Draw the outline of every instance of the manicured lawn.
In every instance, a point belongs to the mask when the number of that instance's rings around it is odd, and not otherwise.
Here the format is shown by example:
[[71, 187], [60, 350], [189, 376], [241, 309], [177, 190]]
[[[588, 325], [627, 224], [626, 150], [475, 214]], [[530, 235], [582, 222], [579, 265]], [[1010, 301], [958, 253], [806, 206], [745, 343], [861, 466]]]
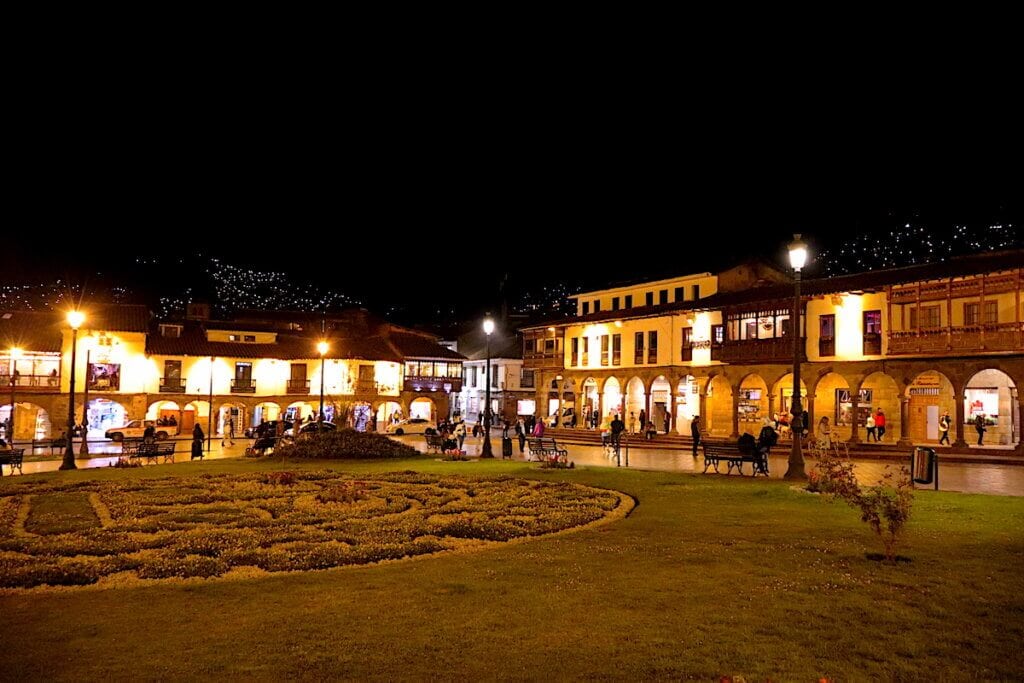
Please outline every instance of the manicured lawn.
[[851, 508], [792, 490], [785, 482], [603, 469], [543, 473], [521, 463], [447, 463], [415, 459], [383, 462], [219, 461], [116, 471], [87, 471], [45, 476], [89, 480], [329, 467], [361, 474], [410, 470], [447, 474], [511, 474], [615, 489], [633, 495], [639, 504], [628, 518], [585, 530], [463, 554], [450, 554], [380, 565], [272, 575], [252, 580], [198, 579], [120, 589], [71, 588], [4, 593], [0, 599], [5, 634], [4, 679], [177, 679], [198, 677], [408, 679], [692, 678], [708, 680], [727, 674], [755, 680], [868, 679], [1015, 679], [1024, 669], [1019, 643], [1024, 641], [1024, 499], [919, 491], [903, 554], [914, 561], [890, 567], [864, 558], [881, 546]]

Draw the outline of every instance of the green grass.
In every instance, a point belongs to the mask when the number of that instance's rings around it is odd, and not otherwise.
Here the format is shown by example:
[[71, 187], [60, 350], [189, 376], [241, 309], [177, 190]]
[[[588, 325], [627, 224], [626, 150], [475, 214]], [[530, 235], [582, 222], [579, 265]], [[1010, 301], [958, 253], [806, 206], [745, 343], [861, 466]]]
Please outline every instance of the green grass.
[[25, 523], [25, 530], [30, 533], [41, 535], [51, 535], [85, 531], [101, 527], [99, 521], [91, 504], [87, 493], [77, 492], [69, 492], [58, 494], [45, 494], [37, 496], [33, 499], [30, 513]]
[[544, 472], [518, 462], [446, 463], [418, 459], [382, 462], [215, 461], [138, 469], [47, 474], [72, 479], [132, 478], [208, 472], [334, 468], [361, 474], [409, 469], [433, 473], [512, 474], [613, 488], [633, 495], [640, 503], [627, 519], [588, 530], [486, 550], [369, 567], [272, 575], [264, 579], [178, 582], [118, 590], [70, 589], [0, 594], [0, 609], [5, 625], [4, 679], [247, 678], [457, 679], [658, 678], [716, 680], [723, 674], [746, 676], [747, 680], [874, 679], [968, 680], [1020, 678], [1024, 659], [1017, 643], [1024, 642], [1024, 499], [919, 491], [902, 554], [913, 560], [894, 567], [864, 558], [882, 547], [852, 508], [791, 490], [785, 482], [595, 468]]

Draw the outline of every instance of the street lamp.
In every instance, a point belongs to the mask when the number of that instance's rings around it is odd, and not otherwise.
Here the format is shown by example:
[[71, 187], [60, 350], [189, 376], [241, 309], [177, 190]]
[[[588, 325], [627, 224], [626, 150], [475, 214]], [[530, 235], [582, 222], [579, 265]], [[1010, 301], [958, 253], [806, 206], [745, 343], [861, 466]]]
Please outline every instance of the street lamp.
[[[66, 445], [63, 461], [59, 469], [64, 470], [76, 469], [75, 456], [73, 445], [73, 436], [75, 423], [74, 408], [75, 382], [77, 339], [77, 331], [84, 321], [86, 316], [80, 311], [73, 310], [67, 313], [67, 321], [72, 330], [72, 338], [68, 418], [68, 429]], [[83, 428], [83, 439], [87, 437], [87, 429]]]
[[326, 341], [321, 340], [317, 345], [317, 349], [321, 357], [321, 374], [320, 391], [319, 414], [319, 418], [322, 423], [324, 420], [324, 383], [325, 361], [325, 355], [330, 347]]
[[491, 423], [491, 412], [490, 389], [491, 379], [490, 336], [494, 330], [495, 325], [493, 320], [488, 316], [483, 323], [483, 330], [486, 336], [486, 360], [485, 383], [485, 401], [483, 446], [482, 447], [481, 458], [493, 458], [489, 434]]
[[14, 430], [16, 405], [15, 394], [17, 381], [16, 368], [17, 359], [21, 357], [22, 353], [21, 349], [16, 347], [12, 347], [9, 352], [11, 363], [10, 376], [11, 398], [11, 408], [6, 436], [12, 449], [14, 445]]
[[793, 306], [791, 314], [791, 330], [793, 337], [793, 383], [792, 406], [793, 419], [791, 420], [792, 446], [785, 478], [802, 480], [807, 478], [800, 442], [804, 426], [802, 416], [800, 371], [801, 367], [800, 296], [801, 271], [807, 260], [807, 245], [801, 239], [801, 234], [794, 234], [794, 241], [788, 245], [790, 262], [795, 274], [794, 284], [795, 288]]

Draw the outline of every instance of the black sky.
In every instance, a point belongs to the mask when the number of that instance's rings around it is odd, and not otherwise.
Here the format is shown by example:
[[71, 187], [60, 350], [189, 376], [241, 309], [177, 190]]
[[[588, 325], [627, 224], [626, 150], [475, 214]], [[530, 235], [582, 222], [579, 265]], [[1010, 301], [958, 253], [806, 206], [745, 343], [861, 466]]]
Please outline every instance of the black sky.
[[375, 305], [452, 299], [486, 306], [504, 273], [520, 283], [567, 282], [593, 288], [613, 279], [712, 270], [754, 255], [781, 261], [790, 234], [801, 231], [821, 248], [862, 232], [884, 234], [904, 220], [944, 226], [954, 223], [1022, 222], [1021, 127], [991, 115], [983, 126], [965, 118], [943, 130], [940, 119], [915, 121], [893, 110], [783, 112], [735, 97], [715, 104], [636, 92], [626, 99], [596, 92], [523, 97], [523, 91], [443, 92], [378, 85], [369, 90], [302, 93], [209, 92], [163, 100], [148, 92], [125, 109], [123, 96], [72, 112], [35, 111], [18, 144], [4, 252], [8, 279], [58, 270], [76, 279], [95, 271], [114, 273], [135, 257], [202, 251], [236, 263], [281, 270], [349, 292]]

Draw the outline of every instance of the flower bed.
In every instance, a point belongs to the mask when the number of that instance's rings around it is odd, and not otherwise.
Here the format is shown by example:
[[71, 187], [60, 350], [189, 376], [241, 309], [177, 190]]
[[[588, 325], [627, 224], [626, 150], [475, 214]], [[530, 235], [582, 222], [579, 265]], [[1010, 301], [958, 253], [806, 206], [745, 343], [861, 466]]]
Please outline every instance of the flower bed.
[[[0, 499], [0, 587], [18, 588], [42, 585], [78, 585], [94, 583], [112, 574], [126, 572], [139, 579], [218, 576], [238, 567], [256, 567], [268, 572], [317, 569], [390, 560], [551, 533], [594, 522], [630, 505], [630, 499], [618, 493], [567, 483], [508, 478], [441, 477], [410, 472], [379, 475], [362, 481], [333, 472], [273, 473], [136, 480], [119, 482], [28, 483], [9, 489]], [[63, 497], [82, 503], [87, 497], [101, 526], [68, 533], [31, 534], [18, 510], [39, 500], [51, 505]]]

